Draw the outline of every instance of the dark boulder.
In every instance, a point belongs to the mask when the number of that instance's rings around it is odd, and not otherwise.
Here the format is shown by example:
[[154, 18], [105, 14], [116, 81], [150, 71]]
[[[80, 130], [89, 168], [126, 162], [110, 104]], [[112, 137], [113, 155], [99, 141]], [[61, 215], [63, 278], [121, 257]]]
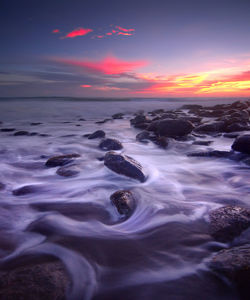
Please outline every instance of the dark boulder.
[[12, 191], [12, 194], [16, 196], [20, 196], [29, 194], [37, 192], [39, 189], [39, 187], [35, 185], [27, 185], [25, 186], [24, 186], [20, 188], [18, 188]]
[[4, 132], [12, 132], [16, 130], [15, 128], [2, 128], [1, 131]]
[[105, 132], [102, 130], [98, 130], [88, 136], [88, 140], [89, 139], [104, 138], [105, 136]]
[[137, 161], [130, 157], [125, 155], [118, 154], [112, 151], [108, 152], [107, 152], [104, 158], [104, 165], [108, 167], [111, 170], [119, 174], [135, 179], [139, 180], [141, 182], [145, 182], [146, 180], [146, 175], [145, 175], [142, 167]]
[[246, 135], [242, 135], [236, 138], [236, 139], [232, 145], [232, 149], [235, 151], [241, 152], [243, 153], [250, 154], [250, 134]]
[[226, 133], [222, 135], [224, 136], [222, 137], [231, 138], [237, 138], [239, 135], [239, 133]]
[[78, 154], [68, 154], [64, 155], [56, 156], [49, 158], [45, 164], [48, 167], [52, 167], [63, 166], [72, 162], [74, 158], [77, 158], [81, 156]]
[[136, 140], [144, 143], [147, 142], [148, 139], [149, 141], [150, 137], [150, 133], [147, 131], [143, 131], [141, 132], [136, 135]]
[[68, 275], [65, 270], [63, 265], [59, 262], [51, 262], [47, 263], [44, 263], [20, 267], [6, 271], [0, 271], [0, 299], [13, 300], [34, 300], [32, 299], [41, 300], [66, 300], [66, 295], [67, 289], [70, 284], [70, 280]]
[[191, 144], [196, 145], [209, 146], [212, 142], [213, 144], [213, 141], [195, 141]]
[[191, 122], [183, 120], [165, 119], [166, 120], [159, 121], [156, 126], [156, 131], [158, 135], [163, 136], [170, 137], [174, 137], [183, 136], [188, 134], [191, 133], [194, 128], [193, 124]]
[[119, 150], [123, 148], [123, 147], [120, 141], [119, 141], [115, 139], [114, 139], [109, 138], [105, 139], [99, 144], [99, 148], [105, 151], [115, 150]]
[[117, 191], [110, 196], [110, 199], [112, 203], [117, 209], [118, 212], [122, 215], [130, 216], [132, 213], [134, 209], [135, 205], [135, 200], [132, 193], [130, 191], [126, 190], [121, 190]]
[[14, 136], [22, 136], [29, 135], [29, 132], [27, 131], [18, 131], [14, 133]]
[[225, 276], [234, 283], [237, 287], [239, 291], [240, 297], [241, 300], [248, 300], [250, 293], [250, 244], [246, 244], [244, 245], [222, 250], [217, 253], [210, 262], [209, 265], [211, 269]]
[[202, 106], [201, 105], [193, 104], [187, 104], [182, 106], [181, 105], [181, 109], [202, 109]]
[[81, 170], [78, 166], [74, 165], [66, 165], [68, 166], [63, 166], [59, 168], [57, 168], [59, 169], [55, 172], [59, 175], [63, 177], [70, 177], [75, 176], [79, 174]]
[[250, 226], [250, 210], [242, 207], [234, 206], [226, 206], [214, 210], [210, 212], [210, 231], [212, 236], [217, 240], [223, 242], [227, 242], [233, 239]]
[[220, 121], [216, 122], [207, 124], [203, 124], [199, 126], [194, 129], [195, 132], [208, 133], [213, 132], [211, 133], [218, 132], [223, 132], [225, 127], [225, 125], [223, 121]]
[[123, 119], [124, 114], [122, 113], [115, 113], [117, 114], [113, 114], [112, 117], [114, 119]]
[[130, 123], [133, 125], [137, 124], [142, 123], [150, 122], [150, 119], [146, 116], [142, 114], [137, 115], [135, 118], [134, 118], [130, 120]]
[[230, 125], [225, 128], [225, 132], [229, 133], [233, 132], [244, 131], [249, 129], [249, 127], [241, 123], [234, 123]]
[[169, 139], [167, 137], [161, 136], [153, 136], [149, 138], [151, 139], [150, 140], [158, 146], [164, 149], [166, 149], [169, 143]]

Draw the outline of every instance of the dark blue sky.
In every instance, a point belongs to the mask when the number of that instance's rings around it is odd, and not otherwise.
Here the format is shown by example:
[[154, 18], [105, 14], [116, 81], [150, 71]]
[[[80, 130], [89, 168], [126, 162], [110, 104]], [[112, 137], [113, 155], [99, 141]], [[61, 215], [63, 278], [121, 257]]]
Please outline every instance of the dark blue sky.
[[[2, 0], [0, 5], [0, 26], [1, 41], [0, 54], [0, 92], [2, 96], [108, 96], [143, 96], [217, 95], [232, 94], [249, 95], [250, 71], [250, 0], [189, 1], [185, 0], [169, 1], [136, 1], [95, 1], [67, 1], [63, 0], [43, 1], [23, 1]], [[87, 34], [77, 35], [80, 30], [90, 29]], [[75, 37], [67, 37], [71, 33], [77, 33]], [[59, 33], [52, 33], [56, 28]]]

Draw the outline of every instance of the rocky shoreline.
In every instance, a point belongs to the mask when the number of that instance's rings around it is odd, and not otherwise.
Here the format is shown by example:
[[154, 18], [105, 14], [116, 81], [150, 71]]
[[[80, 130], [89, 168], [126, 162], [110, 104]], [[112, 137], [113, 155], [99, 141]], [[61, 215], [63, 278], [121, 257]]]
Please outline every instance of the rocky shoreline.
[[[223, 104], [206, 107], [199, 105], [184, 105], [178, 109], [166, 111], [162, 108], [147, 113], [139, 112], [130, 118], [131, 126], [141, 131], [135, 135], [134, 140], [144, 144], [153, 143], [167, 152], [169, 147], [173, 144], [180, 142], [190, 145], [200, 145], [209, 149], [202, 151], [188, 151], [186, 155], [190, 157], [198, 157], [202, 159], [228, 159], [245, 167], [250, 166], [250, 101], [238, 101], [231, 104]], [[215, 252], [208, 264], [209, 268], [219, 276], [223, 275], [238, 287], [241, 299], [248, 299], [250, 292], [250, 240], [243, 245], [238, 245], [233, 241], [250, 227], [250, 203], [248, 207], [228, 205], [213, 210], [208, 214], [209, 222], [209, 234], [217, 241], [224, 244], [225, 249]], [[70, 283], [58, 265], [41, 264], [37, 266], [23, 267], [14, 271], [0, 271], [0, 298], [12, 300], [17, 299], [33, 299], [25, 296], [31, 287], [36, 299], [63, 299]], [[99, 130], [84, 135], [84, 139], [96, 140], [96, 147], [103, 151], [103, 156], [98, 158], [103, 163], [103, 167], [108, 168], [113, 173], [137, 181], [142, 184], [148, 180], [148, 172], [140, 162], [122, 152], [124, 142], [113, 138], [109, 138], [104, 130]], [[54, 169], [56, 174], [66, 179], [76, 176], [82, 171], [78, 161], [82, 156], [77, 153], [69, 153], [44, 158], [44, 167]], [[121, 222], [131, 217], [136, 207], [136, 196], [132, 191], [122, 188], [110, 195], [110, 201], [121, 217]], [[231, 151], [210, 149], [213, 142], [212, 138], [221, 136], [232, 140]], [[14, 196], [20, 197], [37, 192], [38, 187], [34, 185], [25, 185], [12, 191]], [[11, 134], [16, 137], [36, 135], [38, 133], [12, 128], [4, 128], [4, 124], [1, 124], [1, 132]], [[126, 116], [122, 113], [117, 113], [110, 118], [96, 122], [99, 126], [111, 120], [122, 120]], [[0, 190], [5, 190], [5, 182], [0, 182]], [[38, 127], [42, 123], [36, 122], [29, 125]], [[14, 288], [14, 292], [10, 291]]]

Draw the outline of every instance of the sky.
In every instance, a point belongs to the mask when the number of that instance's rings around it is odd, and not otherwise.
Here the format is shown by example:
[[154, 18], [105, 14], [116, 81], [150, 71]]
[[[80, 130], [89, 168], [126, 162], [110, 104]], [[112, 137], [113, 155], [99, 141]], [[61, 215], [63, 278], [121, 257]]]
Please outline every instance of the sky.
[[234, 97], [250, 97], [250, 0], [136, 0], [49, 0], [0, 0], [0, 97], [34, 97], [45, 96], [82, 97]]

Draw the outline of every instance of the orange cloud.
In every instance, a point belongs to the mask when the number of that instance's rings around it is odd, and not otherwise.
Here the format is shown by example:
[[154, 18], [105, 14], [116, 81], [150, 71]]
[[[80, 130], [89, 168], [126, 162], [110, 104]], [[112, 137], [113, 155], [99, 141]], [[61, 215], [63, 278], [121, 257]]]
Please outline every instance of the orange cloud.
[[136, 69], [146, 65], [148, 63], [144, 61], [126, 61], [118, 59], [112, 56], [109, 56], [99, 61], [80, 60], [62, 59], [57, 59], [59, 62], [70, 65], [83, 68], [93, 73], [101, 73], [109, 75], [115, 75], [132, 71]]
[[118, 35], [122, 35], [129, 36], [134, 35], [132, 33], [122, 32], [118, 32]]
[[91, 29], [82, 28], [78, 28], [74, 30], [66, 35], [64, 38], [74, 38], [74, 37], [87, 35], [89, 33], [94, 31]]
[[132, 32], [136, 30], [134, 29], [126, 29], [119, 26], [115, 26], [118, 30], [126, 32]]
[[59, 29], [55, 29], [51, 32], [55, 34], [57, 33], [60, 33], [60, 30]]

